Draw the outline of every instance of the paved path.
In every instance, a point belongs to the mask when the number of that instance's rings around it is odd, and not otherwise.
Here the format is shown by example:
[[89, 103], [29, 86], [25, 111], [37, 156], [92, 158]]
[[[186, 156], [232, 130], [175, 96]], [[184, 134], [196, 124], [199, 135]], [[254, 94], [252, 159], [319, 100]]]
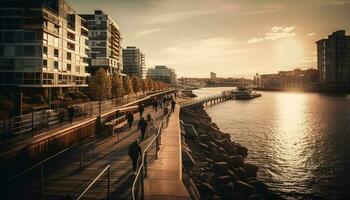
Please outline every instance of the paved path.
[[[135, 114], [135, 121], [131, 130], [125, 130], [120, 133], [119, 142], [115, 135], [97, 142], [95, 152], [95, 158], [92, 158], [92, 145], [88, 145], [83, 148], [83, 166], [80, 170], [80, 147], [67, 152], [62, 156], [46, 164], [44, 171], [45, 175], [44, 186], [45, 194], [42, 199], [75, 199], [109, 163], [111, 166], [111, 189], [112, 199], [130, 199], [131, 195], [131, 186], [134, 179], [132, 172], [132, 168], [131, 161], [128, 155], [128, 146], [137, 139], [141, 135], [137, 129], [137, 123], [139, 118], [139, 114]], [[16, 191], [22, 191], [18, 188], [15, 189], [16, 197], [13, 199], [37, 199], [38, 193], [33, 191], [40, 191], [38, 178], [39, 174], [34, 174], [29, 177], [21, 179], [22, 184], [28, 182], [25, 187], [25, 192], [21, 193], [16, 193]], [[105, 174], [84, 197], [84, 199], [106, 199], [107, 193], [107, 176]], [[163, 114], [161, 109], [156, 113], [147, 107], [145, 114], [150, 113], [156, 118], [156, 125], [158, 125]], [[148, 138], [141, 143], [141, 147], [145, 148], [156, 131], [154, 128], [150, 133]]]
[[148, 169], [148, 175], [145, 181], [145, 200], [186, 200], [190, 199], [189, 195], [182, 181], [182, 171], [181, 148], [181, 139], [180, 126], [179, 115], [180, 109], [178, 104], [175, 110], [170, 117], [168, 127], [163, 130], [161, 138], [162, 144], [159, 151], [158, 155], [158, 159], [151, 163]]

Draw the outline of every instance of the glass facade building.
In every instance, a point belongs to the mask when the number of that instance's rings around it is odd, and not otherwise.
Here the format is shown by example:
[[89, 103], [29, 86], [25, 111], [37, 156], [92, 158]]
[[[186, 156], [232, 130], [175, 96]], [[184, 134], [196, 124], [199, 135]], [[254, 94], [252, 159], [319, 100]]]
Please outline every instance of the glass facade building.
[[156, 80], [171, 84], [176, 84], [177, 82], [177, 80], [175, 70], [169, 67], [162, 65], [158, 66], [155, 66], [155, 68], [150, 68], [148, 69], [147, 76], [154, 80]]
[[88, 75], [86, 69], [88, 65], [87, 55], [88, 45], [88, 31], [85, 20], [78, 15], [64, 0], [2, 0], [0, 3], [0, 87], [4, 90], [9, 89], [15, 91], [28, 93], [37, 92], [49, 97], [53, 93], [62, 93], [69, 90], [75, 90], [81, 87], [87, 87], [86, 78]]

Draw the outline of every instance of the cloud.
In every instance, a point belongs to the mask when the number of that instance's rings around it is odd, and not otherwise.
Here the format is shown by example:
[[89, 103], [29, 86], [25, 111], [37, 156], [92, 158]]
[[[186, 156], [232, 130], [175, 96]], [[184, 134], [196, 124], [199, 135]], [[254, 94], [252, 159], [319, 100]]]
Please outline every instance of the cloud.
[[265, 38], [254, 38], [256, 37], [252, 38], [246, 42], [249, 44], [262, 42], [264, 39]]
[[265, 14], [277, 12], [283, 9], [281, 5], [256, 5], [254, 6], [245, 6], [241, 7], [239, 11], [238, 10], [238, 14], [245, 15], [254, 15]]
[[265, 40], [275, 40], [283, 38], [295, 36], [296, 34], [295, 32], [291, 32], [297, 27], [295, 26], [282, 27], [280, 26], [273, 26], [270, 30], [270, 32], [265, 33], [265, 36], [263, 37], [254, 37], [247, 41], [248, 44], [257, 43], [261, 42]]
[[339, 5], [350, 4], [350, 1], [348, 0], [333, 0], [328, 3], [331, 5]]
[[315, 35], [316, 34], [312, 32], [310, 33], [309, 33], [305, 36], [310, 37]]
[[296, 26], [284, 27], [279, 27], [275, 26], [271, 28], [270, 32], [266, 33], [265, 34], [265, 40], [275, 40], [283, 38], [295, 36], [296, 34], [295, 32], [291, 32], [296, 28]]
[[154, 29], [150, 29], [138, 32], [137, 34], [136, 32], [136, 35], [141, 36], [153, 33], [158, 32], [165, 30], [164, 28], [156, 28]]
[[147, 24], [162, 24], [169, 23], [173, 22], [180, 21], [187, 19], [204, 15], [210, 14], [213, 12], [209, 11], [186, 11], [182, 12], [177, 12], [166, 14], [149, 17], [149, 19], [144, 22]]

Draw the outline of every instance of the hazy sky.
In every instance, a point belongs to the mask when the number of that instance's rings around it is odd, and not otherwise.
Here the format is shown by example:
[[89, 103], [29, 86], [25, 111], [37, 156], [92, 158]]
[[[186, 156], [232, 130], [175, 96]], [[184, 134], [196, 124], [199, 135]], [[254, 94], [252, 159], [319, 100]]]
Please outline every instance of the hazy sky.
[[316, 67], [316, 49], [315, 42], [320, 39], [339, 29], [345, 29], [350, 35], [350, 0], [67, 0], [78, 13], [91, 13], [96, 9], [100, 9], [111, 15], [120, 26], [123, 39], [123, 47], [130, 46], [138, 46], [146, 55], [146, 67], [154, 67], [154, 65], [167, 65], [175, 69], [179, 77], [208, 77], [211, 71], [215, 72], [222, 77], [246, 77], [251, 78], [254, 73], [268, 73], [299, 68]]

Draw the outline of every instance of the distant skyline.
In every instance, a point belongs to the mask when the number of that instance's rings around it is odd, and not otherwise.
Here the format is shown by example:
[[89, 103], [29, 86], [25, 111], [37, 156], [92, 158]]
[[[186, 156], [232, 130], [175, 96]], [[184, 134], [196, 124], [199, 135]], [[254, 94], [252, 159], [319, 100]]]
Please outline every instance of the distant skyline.
[[91, 13], [95, 10], [103, 10], [110, 15], [120, 26], [123, 39], [123, 47], [130, 46], [138, 46], [146, 55], [146, 67], [152, 67], [159, 65], [166, 65], [175, 69], [179, 77], [209, 77], [210, 72], [216, 72], [218, 77], [240, 77], [251, 78], [256, 73], [275, 73], [282, 70], [291, 70], [295, 68], [305, 69], [311, 67], [317, 68], [316, 63], [316, 41], [327, 36], [333, 32], [340, 29], [346, 30], [348, 36], [350, 32], [350, 0], [305, 0], [301, 1], [291, 0], [280, 1], [276, 0], [214, 0], [104, 0], [66, 0], [79, 13]]

